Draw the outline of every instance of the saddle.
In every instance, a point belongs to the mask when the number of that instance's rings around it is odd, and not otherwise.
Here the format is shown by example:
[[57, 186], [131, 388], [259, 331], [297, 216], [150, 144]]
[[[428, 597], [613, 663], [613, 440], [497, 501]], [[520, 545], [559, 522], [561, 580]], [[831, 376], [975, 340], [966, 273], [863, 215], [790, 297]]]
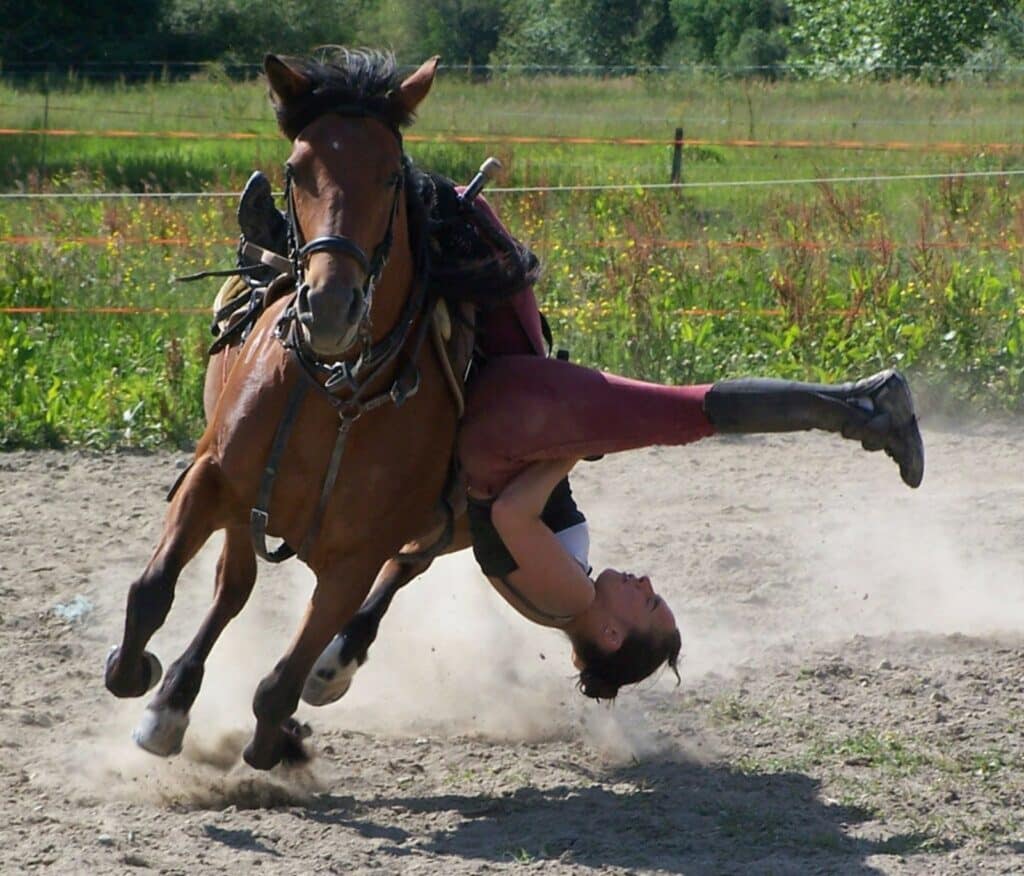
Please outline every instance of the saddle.
[[[460, 202], [454, 183], [440, 176], [413, 169], [413, 184], [409, 207], [412, 226], [427, 237], [428, 291], [433, 304], [430, 333], [434, 350], [447, 381], [460, 419], [464, 411], [465, 383], [474, 358], [476, 308], [501, 299], [536, 279], [538, 264], [535, 255], [490, 220], [486, 213], [468, 208]], [[287, 221], [275, 205], [270, 182], [262, 172], [254, 171], [243, 189], [236, 213], [240, 231], [236, 255], [237, 269], [223, 282], [214, 299], [211, 330], [216, 338], [208, 350], [211, 355], [231, 344], [245, 340], [263, 310], [295, 287], [291, 261], [284, 254], [290, 250]]]

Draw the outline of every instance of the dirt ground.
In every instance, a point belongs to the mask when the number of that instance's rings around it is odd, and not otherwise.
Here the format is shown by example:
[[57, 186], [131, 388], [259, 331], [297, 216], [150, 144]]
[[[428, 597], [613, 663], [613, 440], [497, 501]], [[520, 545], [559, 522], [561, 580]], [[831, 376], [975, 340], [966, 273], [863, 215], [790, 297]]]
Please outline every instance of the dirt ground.
[[[857, 874], [990, 873], [1024, 871], [1024, 445], [1020, 422], [956, 427], [927, 423], [928, 467], [921, 490], [907, 490], [888, 459], [824, 435], [708, 440], [686, 448], [652, 450], [585, 465], [575, 479], [578, 495], [593, 524], [593, 562], [648, 572], [676, 610], [685, 640], [682, 685], [669, 674], [622, 695], [614, 707], [587, 702], [573, 688], [567, 645], [558, 633], [530, 627], [494, 595], [465, 555], [445, 560], [398, 598], [368, 663], [341, 704], [299, 712], [314, 728], [315, 759], [302, 768], [259, 774], [240, 762], [255, 684], [282, 653], [312, 581], [302, 565], [262, 566], [256, 596], [213, 653], [182, 755], [164, 762], [136, 749], [129, 736], [146, 700], [118, 702], [102, 686], [102, 668], [107, 648], [119, 639], [126, 588], [145, 563], [163, 520], [163, 493], [185, 460], [181, 454], [8, 453], [0, 456], [0, 664], [0, 871], [76, 873], [434, 873], [525, 872]], [[182, 576], [173, 613], [152, 644], [166, 666], [194, 632], [210, 594], [217, 545], [212, 542]]]

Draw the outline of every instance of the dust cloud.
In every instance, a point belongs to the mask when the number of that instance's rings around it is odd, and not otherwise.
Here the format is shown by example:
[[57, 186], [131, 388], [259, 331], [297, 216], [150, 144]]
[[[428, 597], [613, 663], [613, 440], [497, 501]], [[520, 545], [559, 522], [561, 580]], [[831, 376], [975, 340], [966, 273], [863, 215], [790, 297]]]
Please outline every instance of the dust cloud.
[[[766, 471], [784, 471], [797, 450], [831, 460], [825, 443], [802, 438], [754, 445], [763, 466], [737, 475], [725, 486], [703, 473], [700, 485], [662, 483], [656, 508], [644, 472], [663, 464], [663, 451], [604, 461], [576, 478], [582, 503], [595, 525], [595, 567], [640, 547], [656, 585], [676, 611], [684, 641], [683, 686], [676, 690], [671, 672], [622, 694], [613, 708], [587, 700], [577, 692], [568, 643], [563, 634], [529, 624], [492, 592], [468, 553], [442, 559], [397, 597], [365, 664], [343, 701], [318, 709], [301, 705], [297, 717], [314, 727], [313, 745], [333, 731], [415, 738], [467, 737], [504, 743], [576, 740], [611, 761], [643, 760], [662, 751], [660, 729], [644, 713], [649, 696], [686, 696], [687, 681], [761, 660], [774, 649], [798, 652], [850, 638], [908, 633], [977, 635], [1019, 631], [1024, 624], [1024, 559], [1011, 510], [1024, 502], [1024, 483], [1014, 468], [1016, 440], [992, 440], [985, 472], [958, 467], [955, 439], [941, 441], [920, 491], [905, 490], [885, 461], [845, 453], [829, 476], [839, 486], [822, 488], [819, 473], [808, 467], [778, 495], [763, 495]], [[274, 568], [262, 565], [252, 602], [224, 633], [208, 664], [182, 756], [166, 764], [135, 750], [128, 735], [145, 702], [116, 703], [105, 727], [96, 729], [125, 783], [157, 788], [162, 799], [177, 802], [300, 800], [316, 790], [322, 760], [288, 778], [257, 778], [240, 763], [240, 748], [254, 726], [250, 702], [257, 683], [286, 649], [313, 586], [312, 574], [297, 562]], [[153, 643], [166, 667], [194, 633], [208, 604], [218, 547], [211, 543], [183, 574], [174, 611]], [[738, 453], [735, 446], [708, 443], [699, 456], [678, 452], [679, 470], [699, 459], [709, 470], [728, 472]], [[120, 618], [122, 589], [106, 610]], [[93, 749], [90, 768], [105, 763]], [[639, 523], [635, 509], [648, 509]]]

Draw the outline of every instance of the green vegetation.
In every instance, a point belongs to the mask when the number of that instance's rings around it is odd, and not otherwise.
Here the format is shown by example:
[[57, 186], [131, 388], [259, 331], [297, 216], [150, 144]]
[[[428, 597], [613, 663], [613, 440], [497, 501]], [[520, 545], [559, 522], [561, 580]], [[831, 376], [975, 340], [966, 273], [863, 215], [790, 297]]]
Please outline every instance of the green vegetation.
[[782, 73], [946, 77], [964, 66], [999, 73], [1024, 58], [1024, 17], [1019, 0], [850, 0], [829, 4], [811, 0], [351, 0], [130, 0], [116, 5], [85, 0], [72, 5], [58, 0], [40, 0], [35, 4], [10, 5], [0, 37], [0, 59], [5, 64], [107, 65], [91, 72], [109, 72], [114, 64], [165, 59], [189, 61], [258, 62], [272, 33], [275, 51], [305, 54], [322, 45], [387, 45], [406, 63], [438, 53], [453, 65], [629, 66], [692, 64], [721, 66], [728, 75], [775, 77]]
[[[744, 187], [491, 194], [512, 232], [534, 245], [546, 265], [539, 293], [557, 337], [577, 361], [663, 381], [698, 382], [745, 373], [832, 380], [894, 364], [911, 372], [929, 411], [943, 403], [973, 410], [1024, 411], [1024, 197], [1017, 176]], [[479, 83], [449, 71], [442, 75], [409, 138], [408, 149], [421, 164], [465, 180], [488, 152], [504, 160], [507, 186], [667, 182], [674, 126], [686, 129], [685, 181], [703, 183], [1021, 169], [1022, 150], [987, 144], [1014, 144], [1019, 130], [1020, 89], [994, 85], [981, 92], [954, 82], [940, 88], [906, 83], [717, 82], [678, 75], [623, 78], [495, 78]], [[3, 313], [0, 323], [0, 446], [189, 444], [202, 429], [201, 389], [209, 307], [218, 283], [170, 285], [170, 277], [232, 262], [234, 198], [177, 199], [3, 200], [0, 234], [0, 308], [54, 308], [44, 313]], [[237, 191], [253, 166], [265, 169], [278, 184], [288, 144], [276, 134], [260, 83], [236, 83], [214, 70], [191, 80], [102, 87], [73, 77], [46, 98], [38, 91], [0, 86], [6, 125], [80, 130], [191, 131], [203, 137], [0, 136], [0, 186], [9, 191]], [[649, 138], [649, 145], [510, 142], [509, 135]], [[740, 147], [729, 142], [746, 137], [766, 141], [859, 141], [879, 148]], [[453, 133], [486, 135], [492, 143], [452, 143]], [[60, 312], [97, 307], [137, 309], [115, 314]], [[256, 139], [227, 139], [231, 132], [251, 133]]]

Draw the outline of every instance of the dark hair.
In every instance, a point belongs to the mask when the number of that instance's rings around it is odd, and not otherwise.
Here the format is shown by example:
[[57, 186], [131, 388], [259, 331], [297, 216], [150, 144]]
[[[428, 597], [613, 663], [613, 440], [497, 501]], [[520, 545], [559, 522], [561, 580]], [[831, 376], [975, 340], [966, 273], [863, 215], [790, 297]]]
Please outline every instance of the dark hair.
[[633, 633], [628, 635], [617, 650], [609, 653], [601, 650], [588, 640], [574, 640], [574, 649], [585, 667], [580, 673], [577, 686], [585, 696], [597, 699], [614, 699], [622, 686], [638, 682], [648, 677], [666, 662], [675, 675], [678, 683], [680, 679], [677, 666], [681, 645], [681, 635], [676, 628], [669, 636], [642, 635]]
[[337, 48], [328, 54], [323, 62], [308, 58], [284, 57], [283, 61], [310, 81], [310, 91], [275, 105], [279, 128], [292, 141], [304, 128], [318, 117], [343, 105], [360, 107], [368, 114], [374, 115], [396, 130], [411, 123], [412, 115], [394, 96], [402, 80], [393, 55], [386, 52]]

